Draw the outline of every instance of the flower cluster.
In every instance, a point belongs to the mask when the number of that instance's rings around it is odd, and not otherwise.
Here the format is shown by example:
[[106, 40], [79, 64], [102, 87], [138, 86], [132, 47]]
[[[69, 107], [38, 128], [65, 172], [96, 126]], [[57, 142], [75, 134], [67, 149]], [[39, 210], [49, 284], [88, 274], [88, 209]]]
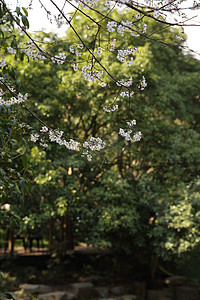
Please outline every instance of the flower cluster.
[[147, 29], [147, 26], [146, 22], [143, 26], [143, 33], [146, 33]]
[[[119, 135], [120, 135], [125, 138], [126, 141], [137, 142], [135, 141], [140, 141], [140, 140], [142, 137], [142, 135], [140, 131], [136, 133], [132, 136], [130, 135], [134, 132], [130, 129], [126, 131], [124, 129], [120, 128], [119, 131]], [[134, 119], [129, 122], [127, 122], [127, 124], [129, 127], [133, 127], [131, 126], [136, 125], [136, 120]]]
[[39, 134], [34, 134], [32, 133], [30, 137], [30, 139], [32, 142], [36, 142], [39, 138]]
[[85, 149], [82, 154], [82, 156], [87, 156], [87, 160], [90, 161], [92, 160], [92, 156], [90, 152], [88, 151], [99, 151], [104, 148], [105, 148], [106, 144], [103, 140], [98, 137], [99, 138], [91, 137], [89, 141], [86, 141], [82, 144], [83, 148], [86, 148], [86, 152]]
[[88, 161], [91, 161], [92, 160], [92, 156], [89, 152], [88, 150], [87, 150], [83, 152], [81, 156], [83, 157], [86, 156]]
[[73, 66], [72, 66], [75, 72], [76, 71], [78, 70], [78, 65], [77, 64], [73, 64]]
[[131, 137], [131, 135], [133, 131], [131, 130], [127, 130], [125, 133], [124, 129], [120, 128], [119, 131], [119, 135], [120, 135], [125, 138], [126, 141], [137, 142], [135, 141], [140, 141], [142, 137], [142, 135], [140, 131], [136, 133]]
[[140, 82], [139, 86], [137, 87], [140, 88], [141, 90], [145, 90], [144, 89], [147, 85], [147, 83], [145, 77], [143, 76], [141, 81]]
[[123, 86], [127, 87], [131, 86], [133, 82], [132, 77], [130, 77], [126, 82], [123, 78], [121, 81], [117, 81], [116, 84], [119, 86]]
[[128, 21], [121, 21], [121, 23], [118, 27], [117, 30], [120, 34], [124, 34], [125, 31], [128, 30], [126, 31], [131, 32], [131, 29], [130, 29], [133, 24], [131, 21], [127, 20]]
[[139, 12], [138, 14], [134, 15], [134, 19], [140, 19], [141, 15]]
[[158, 18], [160, 15], [160, 14], [159, 10], [154, 10], [153, 14], [154, 18]]
[[105, 148], [106, 144], [102, 139], [98, 137], [99, 138], [92, 137], [87, 141], [83, 142], [82, 146], [78, 141], [77, 142], [72, 139], [71, 138], [68, 142], [64, 137], [63, 139], [63, 131], [48, 129], [48, 127], [44, 125], [40, 131], [42, 135], [41, 137], [40, 134], [36, 133], [36, 134], [31, 133], [30, 140], [34, 142], [35, 142], [39, 141], [41, 146], [45, 147], [49, 147], [44, 138], [44, 134], [47, 134], [50, 142], [55, 142], [60, 145], [64, 145], [67, 149], [74, 150], [78, 150], [82, 147], [84, 148], [84, 153], [83, 151], [82, 156], [86, 155], [88, 160], [90, 161], [92, 159], [92, 155], [88, 152], [91, 151], [99, 151], [104, 148]]
[[110, 0], [106, 0], [104, 4], [106, 7], [110, 9], [111, 7], [111, 1]]
[[99, 151], [104, 148], [105, 148], [106, 144], [103, 140], [102, 142], [102, 139], [98, 137], [99, 138], [91, 137], [89, 141], [86, 141], [81, 145], [85, 148], [92, 151]]
[[51, 59], [53, 63], [58, 63], [56, 64], [60, 65], [64, 63], [66, 58], [66, 54], [63, 52], [63, 53], [58, 54], [60, 55], [56, 55], [53, 57]]
[[44, 147], [48, 147], [48, 145], [42, 137], [40, 140], [40, 146]]
[[124, 98], [125, 97], [132, 97], [133, 96], [135, 92], [133, 91], [129, 92], [129, 91], [124, 92], [126, 91], [124, 91], [120, 93], [120, 96]]
[[[125, 62], [127, 58], [127, 56], [132, 54], [133, 55], [136, 53], [137, 49], [138, 48], [133, 47], [123, 50], [118, 50], [118, 52], [117, 59], [122, 62]], [[133, 61], [133, 58], [131, 58], [131, 61]]]
[[92, 64], [88, 64], [90, 65], [86, 65], [82, 67], [83, 78], [84, 76], [85, 80], [90, 81], [92, 81], [100, 79], [101, 75], [102, 77], [103, 71], [104, 70], [97, 71], [93, 71], [92, 68]]
[[61, 26], [65, 23], [63, 19], [62, 20], [61, 16], [56, 17], [55, 15], [54, 17], [56, 24], [57, 22], [57, 27], [60, 28], [61, 28]]
[[118, 33], [122, 34], [122, 35], [127, 31], [131, 33], [132, 31], [131, 27], [133, 24], [133, 22], [129, 21], [130, 20], [124, 21], [122, 20], [119, 25], [118, 25], [116, 21], [109, 21], [107, 24], [107, 29], [109, 33], [110, 31], [110, 33], [115, 31], [115, 28], [117, 28]]
[[114, 26], [115, 27], [117, 27], [117, 22], [113, 21], [109, 21], [107, 24], [107, 30], [110, 32], [114, 32], [115, 30]]
[[101, 51], [101, 47], [98, 47], [98, 50], [93, 52], [95, 53], [93, 54], [100, 55], [102, 50]]
[[82, 53], [78, 51], [78, 48], [82, 50], [84, 48], [83, 44], [78, 45], [75, 49], [73, 46], [70, 46], [70, 49], [69, 49], [71, 53], [72, 53], [79, 57], [80, 55], [81, 57]]
[[115, 49], [115, 47], [116, 39], [112, 39], [112, 41], [109, 51], [113, 52]]
[[118, 104], [114, 105], [111, 109], [109, 105], [109, 107], [103, 107], [103, 110], [106, 112], [112, 112], [118, 110], [118, 105], [116, 105]]
[[0, 105], [9, 106], [16, 104], [19, 104], [27, 100], [28, 95], [27, 93], [24, 95], [23, 96], [20, 92], [17, 96], [18, 97], [12, 97], [8, 100], [5, 100], [0, 97]]
[[91, 8], [96, 7], [98, 2], [100, 1], [98, 0], [83, 0], [79, 3], [82, 4], [83, 8], [84, 7], [90, 8], [91, 6]]
[[46, 59], [46, 58], [41, 51], [35, 52], [33, 51], [36, 50], [36, 47], [34, 43], [32, 43], [34, 42], [30, 40], [26, 43], [28, 47], [25, 49], [23, 49], [23, 51], [28, 57], [37, 61], [39, 60]]
[[131, 127], [131, 126], [136, 125], [136, 120], [134, 118], [133, 120], [129, 122], [128, 120], [127, 125]]
[[[74, 150], [79, 150], [80, 143], [75, 141], [72, 139], [68, 140], [70, 141], [66, 141], [66, 139], [62, 137], [63, 135], [63, 131], [55, 130], [49, 130], [48, 127], [45, 126], [39, 131], [43, 134], [48, 134], [49, 141], [51, 142], [55, 142], [60, 145], [62, 146], [63, 144], [67, 149]], [[41, 138], [39, 134], [31, 134], [31, 141], [35, 142], [39, 140], [40, 137], [40, 145], [44, 147], [47, 147], [48, 145], [42, 136]]]

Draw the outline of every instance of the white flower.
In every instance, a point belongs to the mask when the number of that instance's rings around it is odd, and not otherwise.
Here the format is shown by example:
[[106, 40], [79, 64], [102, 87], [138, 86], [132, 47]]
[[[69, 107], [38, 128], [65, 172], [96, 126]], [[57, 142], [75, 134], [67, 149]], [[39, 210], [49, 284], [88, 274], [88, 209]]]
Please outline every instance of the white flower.
[[128, 126], [136, 125], [136, 120], [134, 118], [132, 121], [128, 122], [127, 123]]
[[110, 47], [109, 51], [111, 51], [111, 52], [115, 50], [115, 45], [116, 39], [113, 39]]
[[141, 14], [139, 13], [134, 16], [135, 19], [139, 19], [141, 16]]
[[90, 161], [92, 160], [92, 155], [88, 154], [87, 156], [87, 160]]
[[7, 47], [8, 52], [11, 54], [16, 54], [16, 50], [11, 47]]
[[154, 18], [158, 18], [160, 16], [160, 12], [158, 10], [154, 10], [153, 14]]
[[[140, 140], [142, 137], [142, 135], [140, 131], [136, 133], [131, 137], [132, 131], [132, 130], [123, 131], [125, 130], [121, 128], [119, 130], [119, 135], [120, 135], [125, 138], [126, 141], [137, 142], [135, 141], [140, 141]], [[127, 122], [127, 123], [129, 126], [136, 125], [136, 120], [132, 120], [131, 122]]]
[[94, 151], [99, 151], [104, 148], [105, 148], [106, 144], [106, 143], [99, 138], [91, 137], [89, 141], [85, 141], [82, 145], [84, 148]]
[[0, 61], [0, 68], [4, 68], [6, 66], [5, 59], [1, 58]]
[[105, 112], [109, 112], [113, 111], [118, 110], [118, 105], [116, 105], [118, 104], [114, 105], [111, 109], [109, 105], [109, 109], [108, 107], [103, 107], [103, 109]]
[[37, 134], [31, 134], [31, 138], [30, 136], [31, 141], [35, 142], [39, 139], [39, 135]]
[[143, 26], [143, 32], [144, 34], [147, 30], [147, 26], [146, 22]]
[[116, 30], [112, 27], [117, 27], [117, 22], [113, 21], [109, 21], [107, 24], [107, 29], [109, 32], [113, 32]]
[[183, 40], [183, 38], [177, 35], [174, 37], [179, 40]]
[[77, 71], [78, 70], [78, 66], [79, 65], [75, 64], [73, 66], [74, 71]]
[[147, 83], [145, 77], [143, 76], [141, 81], [138, 87], [139, 88], [142, 90], [144, 90], [144, 89], [147, 85]]
[[111, 7], [111, 1], [110, 0], [106, 0], [104, 4], [106, 6], [110, 9]]
[[127, 87], [131, 86], [133, 82], [132, 77], [130, 77], [126, 82], [123, 78], [121, 81], [116, 82], [117, 85], [119, 86], [123, 86]]
[[94, 51], [94, 54], [100, 55], [101, 51], [101, 46], [100, 48], [99, 46], [97, 51]]
[[49, 144], [45, 143], [40, 142], [40, 146], [44, 147], [48, 147], [48, 145]]
[[48, 132], [48, 128], [49, 127], [46, 126], [42, 127], [43, 128], [39, 131], [44, 133], [47, 132]]
[[70, 47], [70, 51], [71, 53], [75, 53], [75, 51], [73, 47], [71, 45]]

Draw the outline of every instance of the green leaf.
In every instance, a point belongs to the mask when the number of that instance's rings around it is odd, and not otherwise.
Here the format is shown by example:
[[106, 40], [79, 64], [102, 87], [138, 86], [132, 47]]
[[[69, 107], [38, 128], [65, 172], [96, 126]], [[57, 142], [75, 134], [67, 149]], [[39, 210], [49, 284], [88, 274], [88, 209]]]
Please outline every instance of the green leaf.
[[26, 16], [24, 15], [22, 15], [22, 21], [23, 25], [27, 27], [28, 29], [29, 27], [29, 22]]
[[18, 16], [21, 15], [20, 8], [21, 7], [16, 7], [16, 11]]
[[25, 155], [24, 154], [21, 158], [22, 162], [24, 168], [26, 169], [28, 166], [27, 156]]
[[26, 8], [22, 7], [23, 10], [26, 16], [28, 16], [28, 12], [27, 12]]

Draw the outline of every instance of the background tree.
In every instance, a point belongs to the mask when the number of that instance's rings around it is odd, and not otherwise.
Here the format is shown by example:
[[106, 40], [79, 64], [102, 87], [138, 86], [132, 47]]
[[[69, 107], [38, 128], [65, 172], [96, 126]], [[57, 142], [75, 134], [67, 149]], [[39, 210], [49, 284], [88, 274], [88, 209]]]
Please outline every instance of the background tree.
[[[52, 143], [44, 152], [35, 147], [26, 156], [31, 165], [32, 173], [26, 172], [32, 182], [32, 191], [29, 196], [29, 208], [26, 207], [24, 217], [26, 226], [34, 227], [38, 224], [53, 224], [56, 230], [51, 233], [52, 245], [65, 252], [67, 246], [72, 246], [72, 233], [76, 241], [86, 241], [96, 246], [102, 246], [114, 249], [119, 253], [135, 253], [141, 261], [149, 266], [154, 257], [166, 259], [186, 253], [198, 245], [199, 235], [198, 223], [194, 211], [190, 219], [188, 211], [194, 204], [185, 203], [184, 189], [189, 190], [188, 184], [192, 186], [197, 179], [199, 164], [199, 136], [196, 112], [199, 106], [199, 63], [191, 57], [184, 55], [178, 47], [170, 47], [152, 42], [144, 43], [140, 48], [140, 54], [135, 57], [132, 70], [127, 73], [127, 78], [132, 77], [135, 82], [141, 77], [139, 66], [143, 62], [143, 72], [149, 83], [146, 92], [138, 91], [128, 105], [138, 107], [135, 114], [143, 133], [143, 140], [138, 144], [131, 145], [129, 141], [124, 148], [124, 139], [118, 136], [118, 128], [126, 122], [127, 111], [123, 108], [114, 114], [105, 114], [100, 110], [102, 98], [111, 103], [116, 94], [111, 81], [109, 88], [105, 92], [99, 84], [93, 89], [80, 78], [79, 69], [74, 77], [71, 68], [43, 63], [34, 62], [26, 68], [22, 79], [30, 93], [32, 111], [39, 109], [40, 113], [39, 117], [57, 128], [61, 128], [72, 136], [84, 139], [88, 136], [105, 136], [112, 146], [104, 151], [103, 157], [98, 155], [95, 160], [89, 163], [77, 153], [64, 151]], [[57, 51], [55, 47], [59, 46], [60, 51], [67, 47], [66, 42], [71, 38], [67, 36], [54, 43], [57, 37], [50, 34], [40, 36], [40, 40], [47, 39], [52, 46], [51, 52]], [[173, 38], [176, 33], [165, 28], [162, 32], [162, 40]], [[119, 73], [119, 66], [114, 61], [110, 66], [113, 75]], [[186, 218], [178, 215], [180, 207], [187, 214], [188, 222], [182, 222]], [[33, 129], [39, 130], [37, 123], [30, 119]], [[116, 126], [110, 127], [111, 118]], [[178, 222], [169, 222], [176, 217]], [[77, 17], [81, 26], [83, 20]], [[193, 112], [192, 105], [197, 106]]]

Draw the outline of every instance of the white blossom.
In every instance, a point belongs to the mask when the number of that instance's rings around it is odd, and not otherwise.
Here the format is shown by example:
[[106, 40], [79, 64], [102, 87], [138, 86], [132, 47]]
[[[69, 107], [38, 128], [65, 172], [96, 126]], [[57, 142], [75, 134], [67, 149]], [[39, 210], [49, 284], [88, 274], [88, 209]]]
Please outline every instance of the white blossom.
[[144, 90], [144, 89], [147, 85], [147, 83], [145, 77], [143, 76], [141, 81], [138, 87], [139, 88], [142, 90]]
[[70, 51], [71, 53], [75, 53], [75, 51], [73, 47], [71, 45], [70, 47]]
[[111, 51], [111, 52], [115, 50], [115, 47], [116, 39], [112, 39], [112, 41], [109, 51]]
[[0, 68], [4, 68], [6, 66], [5, 59], [1, 58], [0, 61]]
[[39, 131], [44, 133], [47, 132], [48, 132], [48, 128], [49, 127], [46, 126], [42, 127], [43, 128]]
[[96, 80], [100, 79], [103, 74], [103, 70], [102, 69], [98, 71], [97, 70], [95, 71], [92, 70], [92, 65], [90, 64], [88, 65], [86, 65], [82, 67], [83, 78], [84, 76], [85, 80], [89, 81], [93, 81], [94, 82]]
[[73, 64], [73, 68], [75, 72], [76, 71], [78, 70], [78, 65], [77, 64]]
[[99, 138], [91, 137], [89, 141], [86, 141], [81, 145], [85, 148], [92, 151], [99, 151], [104, 148], [105, 148], [106, 144], [103, 140], [102, 142], [102, 139], [98, 137]]
[[40, 146], [44, 147], [48, 147], [48, 145], [49, 144], [45, 143], [40, 142]]
[[36, 142], [39, 138], [39, 134], [31, 134], [31, 138], [30, 136], [31, 141]]
[[17, 96], [18, 97], [12, 97], [8, 100], [4, 100], [1, 96], [0, 99], [0, 105], [9, 106], [16, 104], [19, 104], [27, 100], [28, 95], [27, 93], [24, 95], [23, 96], [20, 92]]
[[146, 33], [147, 29], [147, 26], [146, 22], [143, 26], [143, 33]]
[[140, 140], [142, 137], [142, 135], [140, 131], [136, 133], [131, 137], [132, 131], [132, 130], [123, 131], [125, 130], [121, 128], [119, 130], [119, 135], [120, 135], [125, 138], [126, 141], [137, 142], [135, 141], [140, 141]]
[[60, 65], [64, 63], [66, 58], [66, 54], [63, 52], [61, 53], [58, 54], [60, 55], [56, 55], [53, 57], [51, 59], [53, 63], [58, 63], [56, 64]]
[[132, 97], [133, 96], [135, 92], [134, 91], [128, 92], [130, 91], [124, 91], [120, 93], [120, 96], [124, 97], [122, 98], [127, 97]]
[[94, 54], [100, 55], [101, 51], [101, 46], [100, 48], [99, 46], [97, 51], [94, 51]]
[[123, 86], [127, 87], [131, 86], [133, 82], [132, 77], [130, 77], [126, 82], [123, 78], [121, 81], [117, 81], [116, 84], [119, 86]]
[[185, 40], [183, 38], [177, 35], [174, 37], [179, 40]]
[[118, 105], [117, 104], [112, 107], [108, 106], [110, 107], [103, 107], [103, 110], [106, 112], [112, 112], [116, 110], [118, 110]]
[[7, 47], [7, 51], [11, 54], [16, 54], [16, 50], [11, 47]]
[[128, 122], [127, 123], [128, 126], [131, 126], [136, 125], [136, 120], [134, 118], [132, 121]]
[[154, 18], [158, 18], [160, 15], [160, 14], [159, 10], [154, 10], [153, 14]]
[[114, 26], [115, 27], [117, 27], [117, 22], [113, 21], [109, 21], [107, 24], [107, 30], [110, 32], [114, 32], [115, 30]]

